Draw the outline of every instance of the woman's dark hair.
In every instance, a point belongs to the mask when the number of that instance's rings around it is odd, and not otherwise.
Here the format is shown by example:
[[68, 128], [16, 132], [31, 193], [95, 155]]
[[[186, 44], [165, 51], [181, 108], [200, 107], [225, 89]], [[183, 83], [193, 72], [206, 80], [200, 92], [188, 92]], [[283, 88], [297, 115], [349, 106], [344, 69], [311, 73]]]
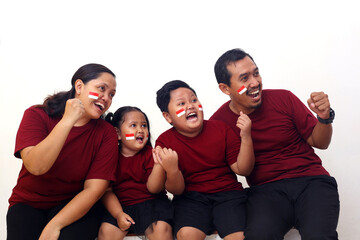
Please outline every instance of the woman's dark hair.
[[[147, 123], [147, 126], [149, 134], [148, 139], [146, 145], [152, 147], [150, 139], [151, 139], [150, 128], [150, 123], [148, 118], [146, 114], [140, 109], [136, 107], [132, 106], [123, 106], [125, 107], [121, 107], [114, 113], [110, 112], [105, 116], [105, 120], [113, 126], [118, 128], [122, 125], [125, 120], [125, 117], [126, 113], [134, 111], [137, 111], [143, 114]], [[119, 147], [121, 147], [121, 142], [119, 139]]]
[[241, 49], [240, 48], [236, 48], [228, 51], [223, 54], [219, 58], [216, 62], [214, 68], [216, 78], [218, 83], [223, 83], [229, 86], [230, 86], [230, 81], [231, 75], [226, 67], [230, 64], [243, 59], [248, 56], [251, 60], [255, 63], [252, 57], [247, 53]]
[[157, 104], [161, 111], [162, 112], [168, 112], [168, 105], [170, 101], [170, 95], [171, 91], [175, 90], [179, 88], [187, 88], [191, 90], [196, 96], [196, 94], [195, 90], [191, 88], [188, 84], [180, 80], [174, 80], [166, 83], [162, 88], [157, 91], [157, 95], [156, 100]]
[[99, 77], [103, 73], [108, 73], [115, 77], [115, 74], [111, 70], [104, 66], [99, 64], [91, 63], [83, 66], [78, 69], [73, 76], [71, 82], [72, 88], [68, 91], [63, 91], [47, 97], [44, 101], [42, 105], [39, 105], [39, 107], [43, 108], [46, 113], [51, 117], [61, 117], [64, 113], [67, 100], [75, 97], [75, 81], [80, 78], [84, 84], [90, 81]]

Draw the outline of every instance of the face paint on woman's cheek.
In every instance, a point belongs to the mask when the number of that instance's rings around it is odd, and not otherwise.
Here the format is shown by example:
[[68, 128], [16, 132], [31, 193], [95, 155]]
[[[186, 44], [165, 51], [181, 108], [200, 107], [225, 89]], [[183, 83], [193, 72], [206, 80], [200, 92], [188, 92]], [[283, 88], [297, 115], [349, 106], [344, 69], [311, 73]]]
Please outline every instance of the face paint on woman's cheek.
[[181, 110], [176, 111], [177, 116], [180, 117], [185, 114], [185, 109], [183, 108], [179, 109]]
[[89, 98], [97, 100], [99, 96], [99, 94], [94, 92], [89, 92], [88, 98], [89, 96]]
[[237, 90], [237, 92], [241, 95], [247, 91], [247, 88], [243, 85], [242, 87]]
[[199, 111], [203, 111], [202, 105], [198, 105], [199, 109]]
[[132, 134], [126, 134], [125, 137], [126, 140], [135, 140], [135, 136], [132, 132]]

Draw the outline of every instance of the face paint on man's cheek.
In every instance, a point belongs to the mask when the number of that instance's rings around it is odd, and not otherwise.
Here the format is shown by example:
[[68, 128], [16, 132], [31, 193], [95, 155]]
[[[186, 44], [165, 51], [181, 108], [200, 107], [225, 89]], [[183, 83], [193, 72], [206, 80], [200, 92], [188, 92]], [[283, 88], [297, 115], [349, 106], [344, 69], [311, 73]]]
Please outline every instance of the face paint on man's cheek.
[[243, 85], [242, 87], [237, 90], [237, 92], [241, 95], [247, 91], [247, 88]]

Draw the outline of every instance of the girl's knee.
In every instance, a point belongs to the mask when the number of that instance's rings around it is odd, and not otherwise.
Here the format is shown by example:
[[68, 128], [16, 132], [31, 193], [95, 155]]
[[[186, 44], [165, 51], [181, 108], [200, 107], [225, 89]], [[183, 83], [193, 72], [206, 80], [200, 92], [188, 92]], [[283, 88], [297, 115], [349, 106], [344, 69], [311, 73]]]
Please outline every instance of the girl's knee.
[[173, 239], [173, 235], [172, 228], [167, 222], [161, 221], [157, 221], [157, 222], [152, 224], [152, 226], [148, 228], [145, 232], [146, 234], [149, 239]]
[[101, 224], [98, 234], [98, 240], [102, 240], [113, 239], [122, 240], [126, 236], [126, 232], [122, 232], [120, 229], [113, 225], [105, 222]]

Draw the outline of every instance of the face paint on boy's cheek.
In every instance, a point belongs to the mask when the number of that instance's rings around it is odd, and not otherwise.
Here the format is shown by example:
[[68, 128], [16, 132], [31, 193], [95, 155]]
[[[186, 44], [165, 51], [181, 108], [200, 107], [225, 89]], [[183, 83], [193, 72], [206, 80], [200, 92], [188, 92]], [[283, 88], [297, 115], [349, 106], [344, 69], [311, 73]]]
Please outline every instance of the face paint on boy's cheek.
[[181, 110], [176, 111], [177, 116], [180, 117], [185, 114], [185, 109], [183, 108], [179, 109]]
[[133, 134], [126, 134], [125, 137], [126, 140], [135, 140], [135, 135]]
[[241, 95], [247, 91], [247, 88], [243, 85], [242, 87], [237, 90], [237, 92]]
[[198, 105], [199, 109], [199, 111], [203, 111], [203, 109], [202, 105]]
[[89, 98], [97, 100], [99, 96], [99, 94], [94, 92], [89, 92], [88, 98], [89, 96]]

